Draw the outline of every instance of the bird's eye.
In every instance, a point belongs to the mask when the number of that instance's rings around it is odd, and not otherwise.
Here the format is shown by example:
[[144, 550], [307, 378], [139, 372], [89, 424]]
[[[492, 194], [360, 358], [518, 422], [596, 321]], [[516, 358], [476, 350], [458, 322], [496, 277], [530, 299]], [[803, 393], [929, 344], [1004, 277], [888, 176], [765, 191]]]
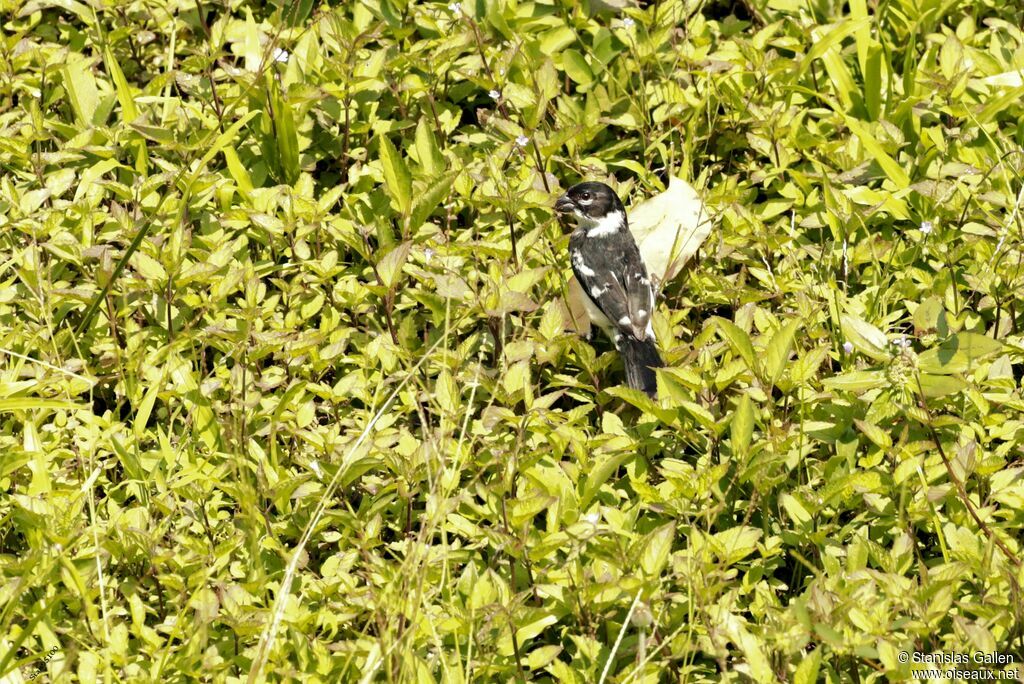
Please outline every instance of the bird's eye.
[[582, 192], [580, 196], [582, 200], [587, 200], [591, 199], [591, 194], [588, 192]]

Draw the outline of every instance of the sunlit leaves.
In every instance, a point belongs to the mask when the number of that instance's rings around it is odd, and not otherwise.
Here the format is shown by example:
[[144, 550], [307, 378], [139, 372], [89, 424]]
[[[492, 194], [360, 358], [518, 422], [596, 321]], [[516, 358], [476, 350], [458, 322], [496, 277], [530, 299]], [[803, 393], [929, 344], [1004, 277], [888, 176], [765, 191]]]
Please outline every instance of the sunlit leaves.
[[403, 215], [408, 215], [412, 204], [412, 178], [403, 156], [398, 152], [393, 144], [386, 135], [381, 134], [376, 137], [378, 146], [379, 160], [386, 187], [396, 210]]
[[[6, 19], [4, 136], [0, 136], [0, 247], [9, 257], [0, 270], [0, 505], [5, 667], [32, 668], [56, 644], [61, 654], [44, 664], [49, 678], [152, 680], [187, 677], [364, 681], [530, 680], [655, 681], [670, 671], [689, 681], [909, 679], [897, 655], [921, 644], [993, 652], [1018, 628], [1012, 542], [1021, 524], [1020, 269], [1021, 12], [1011, 3], [848, 2], [845, 16], [819, 2], [549, 4], [488, 2], [279, 3], [249, 8], [206, 3], [168, 14], [143, 3], [29, 2]], [[566, 292], [566, 229], [551, 214], [553, 196], [581, 177], [610, 181], [629, 207], [660, 196], [653, 227], [675, 211], [661, 169], [695, 188], [715, 226], [659, 295], [653, 323], [664, 358], [656, 400], [621, 386], [621, 360], [608, 340], [575, 336], [559, 303]]]

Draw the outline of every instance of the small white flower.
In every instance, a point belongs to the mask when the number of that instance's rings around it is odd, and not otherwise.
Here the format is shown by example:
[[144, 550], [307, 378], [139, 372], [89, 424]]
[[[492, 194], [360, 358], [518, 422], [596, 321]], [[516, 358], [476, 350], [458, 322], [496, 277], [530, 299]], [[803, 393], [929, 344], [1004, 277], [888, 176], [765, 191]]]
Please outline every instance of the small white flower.
[[457, 2], [448, 4], [448, 9], [457, 17], [461, 15], [461, 3]]
[[931, 233], [933, 229], [933, 223], [930, 221], [922, 221], [920, 225], [920, 229], [923, 234], [927, 235]]
[[635, 24], [634, 20], [630, 17], [626, 17], [623, 21], [623, 24], [626, 29], [628, 29], [632, 28]]
[[290, 57], [290, 53], [282, 48], [279, 47], [274, 50], [273, 54], [273, 58], [275, 62], [283, 63], [287, 63]]
[[310, 464], [311, 469], [313, 470], [318, 477], [322, 478], [323, 476], [321, 469], [317, 460], [313, 460]]
[[431, 261], [435, 253], [433, 249], [429, 248], [424, 249], [424, 258], [427, 263]]
[[842, 347], [845, 353], [850, 354], [854, 352], [854, 346], [851, 342], [847, 341], [842, 345]]
[[904, 348], [909, 348], [911, 345], [911, 341], [906, 338], [905, 336], [901, 336], [900, 338], [893, 340], [893, 345], [897, 347]]
[[497, 101], [501, 98], [501, 92], [495, 89], [491, 89], [488, 94], [490, 98]]
[[521, 148], [525, 147], [529, 142], [529, 138], [524, 135], [519, 135], [515, 140], [516, 145]]
[[599, 523], [600, 517], [598, 513], [589, 513], [583, 517], [583, 520], [588, 523], [595, 526]]

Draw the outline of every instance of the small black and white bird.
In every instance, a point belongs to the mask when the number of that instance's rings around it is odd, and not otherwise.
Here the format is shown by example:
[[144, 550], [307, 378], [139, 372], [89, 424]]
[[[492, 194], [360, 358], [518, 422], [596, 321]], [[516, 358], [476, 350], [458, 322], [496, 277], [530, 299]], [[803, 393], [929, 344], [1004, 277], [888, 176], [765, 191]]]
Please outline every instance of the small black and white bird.
[[572, 269], [586, 295], [583, 302], [589, 319], [609, 335], [622, 357], [628, 386], [641, 390], [653, 398], [657, 389], [655, 368], [663, 365], [657, 346], [651, 322], [655, 296], [647, 269], [628, 225], [624, 207], [613, 189], [600, 182], [585, 182], [573, 186], [556, 201], [555, 208], [559, 214], [575, 219], [576, 227], [570, 237], [569, 248]]

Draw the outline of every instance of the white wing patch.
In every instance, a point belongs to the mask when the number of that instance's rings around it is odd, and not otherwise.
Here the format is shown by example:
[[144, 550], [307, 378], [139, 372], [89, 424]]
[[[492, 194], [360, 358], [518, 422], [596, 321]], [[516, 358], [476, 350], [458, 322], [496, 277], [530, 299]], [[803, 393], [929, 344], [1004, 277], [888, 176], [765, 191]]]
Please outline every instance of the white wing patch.
[[575, 250], [572, 254], [572, 261], [577, 270], [585, 276], [592, 277], [597, 273], [587, 266], [583, 260], [581, 253]]

